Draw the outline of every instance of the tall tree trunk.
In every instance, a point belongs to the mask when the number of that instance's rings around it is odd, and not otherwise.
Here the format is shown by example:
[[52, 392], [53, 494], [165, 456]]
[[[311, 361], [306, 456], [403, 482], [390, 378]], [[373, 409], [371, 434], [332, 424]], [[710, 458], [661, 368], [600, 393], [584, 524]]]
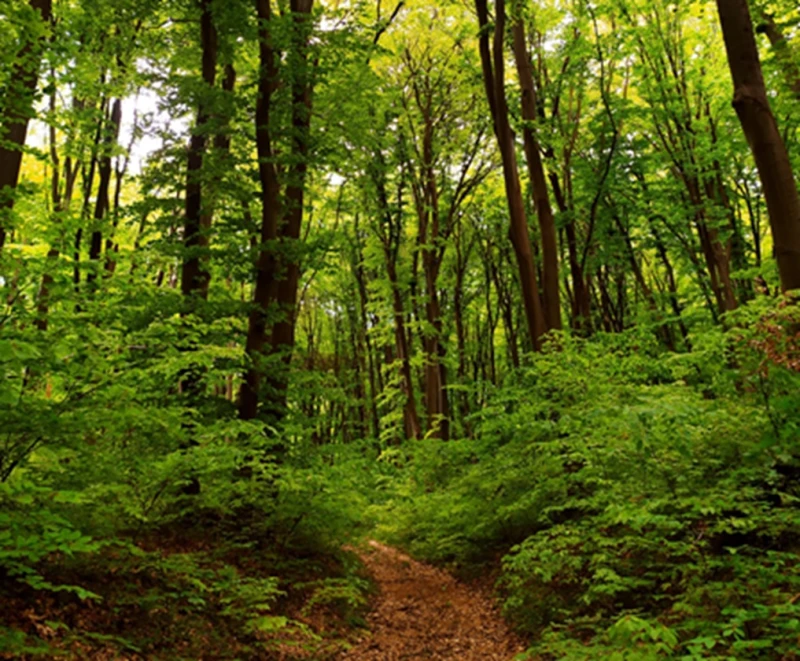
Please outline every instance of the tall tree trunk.
[[362, 340], [367, 354], [370, 391], [371, 430], [373, 438], [377, 439], [380, 435], [380, 427], [377, 406], [379, 387], [377, 383], [374, 353], [369, 333], [368, 314], [368, 305], [369, 301], [363, 265], [363, 257], [359, 234], [358, 217], [356, 213], [354, 223], [355, 245], [354, 249], [353, 272], [356, 280], [359, 299], [359, 310]]
[[[202, 173], [207, 144], [206, 127], [210, 118], [207, 101], [200, 99], [198, 106], [196, 123], [190, 139], [187, 162], [187, 174], [183, 239], [184, 251], [181, 273], [181, 292], [186, 297], [198, 296], [202, 298], [207, 297], [210, 276], [202, 252], [207, 243], [203, 241], [204, 227], [203, 188]], [[211, 0], [201, 0], [201, 14], [200, 27], [202, 54], [202, 78], [205, 85], [203, 92], [207, 94], [214, 88], [216, 77], [218, 40], [211, 10]]]
[[[592, 334], [591, 304], [591, 298], [584, 271], [581, 265], [574, 219], [570, 214], [564, 229], [573, 294], [572, 298], [571, 323], [572, 328], [583, 335], [588, 336]], [[551, 172], [549, 176], [556, 200], [561, 212], [568, 215], [569, 209], [568, 204], [556, 172]]]
[[651, 220], [651, 232], [655, 241], [657, 252], [666, 272], [667, 282], [669, 293], [669, 300], [672, 311], [678, 322], [680, 330], [687, 348], [691, 349], [688, 337], [688, 329], [682, 317], [682, 308], [679, 301], [677, 283], [674, 268], [670, 260], [666, 247], [660, 234]]
[[[38, 79], [42, 48], [45, 42], [44, 32], [39, 32], [38, 27], [32, 33], [23, 36], [24, 42], [21, 51], [17, 54], [14, 67], [10, 77], [11, 83], [0, 108], [2, 115], [2, 124], [0, 128], [0, 252], [4, 246], [15, 199], [14, 195], [18, 183], [24, 145]], [[37, 14], [43, 24], [50, 23], [52, 10], [52, 0], [30, 0], [30, 8]]]
[[501, 269], [504, 261], [502, 252], [500, 252], [498, 263], [490, 261], [488, 267], [497, 292], [498, 306], [504, 324], [509, 359], [512, 367], [516, 370], [521, 364], [517, 334], [514, 321], [514, 304], [511, 284], [503, 280]]
[[[99, 118], [93, 140], [88, 168], [82, 167], [83, 204], [81, 210], [81, 224], [76, 231], [73, 246], [73, 281], [75, 293], [79, 294], [80, 279], [81, 249], [83, 234], [83, 226], [88, 221], [91, 205], [91, 197], [104, 129], [107, 99], [104, 95], [100, 101], [98, 114]], [[105, 71], [102, 71], [100, 78], [101, 88], [105, 83]]]
[[400, 290], [400, 286], [393, 256], [387, 252], [386, 257], [387, 272], [392, 290], [392, 300], [394, 319], [395, 342], [401, 377], [401, 385], [404, 402], [404, 425], [407, 438], [418, 439], [422, 437], [422, 429], [417, 412], [414, 392], [413, 379], [405, 320], [405, 309]]
[[[395, 215], [390, 207], [386, 183], [386, 166], [382, 152], [375, 148], [373, 155], [374, 168], [371, 173], [377, 194], [377, 203], [381, 224], [378, 230], [382, 245], [386, 269], [391, 289], [396, 356], [399, 367], [400, 384], [403, 401], [404, 432], [407, 438], [419, 439], [422, 435], [422, 429], [416, 405], [414, 381], [410, 360], [410, 334], [407, 329], [405, 308], [397, 268], [397, 260], [403, 232], [403, 177], [399, 178], [397, 210]], [[391, 350], [387, 349], [387, 365], [395, 361], [388, 359]]]
[[[180, 274], [180, 287], [184, 302], [183, 314], [190, 314], [197, 309], [198, 299], [207, 300], [210, 277], [207, 263], [208, 231], [211, 224], [210, 197], [205, 196], [206, 189], [203, 168], [207, 153], [207, 131], [211, 117], [208, 100], [202, 96], [212, 93], [215, 87], [218, 51], [218, 37], [211, 8], [212, 0], [200, 0], [201, 15], [200, 20], [201, 74], [204, 85], [198, 104], [196, 122], [190, 138], [187, 159], [186, 183], [184, 204], [183, 251]], [[185, 398], [186, 408], [190, 410], [197, 407], [205, 390], [204, 377], [206, 369], [195, 363], [183, 370], [180, 382], [181, 390]], [[196, 422], [189, 417], [183, 424], [186, 434], [185, 449], [196, 445]], [[182, 492], [187, 495], [197, 494], [200, 490], [200, 482], [193, 474]], [[195, 351], [198, 345], [191, 338], [182, 349], [186, 351]]]
[[[314, 0], [290, 0], [293, 23], [292, 52], [288, 58], [294, 61], [294, 78], [292, 84], [291, 137], [291, 164], [288, 169], [284, 204], [280, 198], [280, 185], [274, 159], [270, 123], [272, 97], [278, 85], [278, 69], [270, 31], [271, 8], [269, 0], [257, 0], [261, 72], [259, 83], [259, 98], [256, 114], [256, 137], [262, 193], [262, 215], [260, 253], [256, 266], [256, 282], [253, 307], [249, 320], [246, 352], [250, 362], [240, 393], [240, 418], [251, 419], [257, 414], [263, 366], [259, 365], [268, 344], [270, 354], [281, 353], [281, 363], [273, 366], [268, 392], [264, 393], [271, 417], [280, 418], [285, 411], [288, 365], [294, 345], [296, 315], [295, 311], [300, 270], [296, 244], [300, 239], [308, 158], [312, 81], [308, 52], [311, 25], [310, 16]], [[277, 315], [271, 327], [268, 322], [270, 314]]]
[[300, 267], [298, 248], [302, 224], [309, 152], [309, 137], [312, 107], [312, 64], [308, 60], [308, 54], [313, 0], [290, 0], [293, 23], [293, 52], [295, 69], [292, 84], [292, 108], [291, 115], [292, 131], [292, 164], [289, 168], [285, 196], [285, 221], [280, 230], [280, 253], [277, 257], [278, 269], [281, 275], [277, 285], [276, 298], [278, 316], [273, 326], [270, 341], [270, 352], [280, 354], [283, 367], [273, 380], [273, 387], [268, 398], [268, 407], [280, 416], [285, 408], [288, 383], [288, 368], [295, 342], [296, 309]]
[[423, 143], [420, 186], [414, 188], [419, 226], [418, 235], [424, 279], [425, 297], [425, 325], [422, 335], [422, 343], [425, 355], [425, 369], [424, 388], [427, 413], [427, 436], [445, 440], [449, 439], [449, 404], [445, 378], [446, 374], [442, 360], [444, 349], [441, 343], [442, 325], [438, 286], [438, 277], [441, 265], [440, 248], [441, 233], [439, 203], [439, 193], [433, 163], [434, 124], [429, 103], [420, 106], [424, 119]]
[[87, 283], [91, 288], [99, 273], [102, 248], [103, 222], [106, 217], [110, 207], [109, 191], [112, 171], [111, 152], [118, 139], [122, 115], [121, 101], [118, 97], [112, 104], [108, 121], [105, 128], [106, 134], [103, 142], [102, 153], [98, 161], [99, 182], [95, 205], [89, 255], [91, 266], [87, 276]]
[[546, 331], [541, 299], [538, 288], [537, 277], [520, 183], [513, 135], [510, 124], [504, 86], [505, 52], [504, 46], [505, 32], [505, 0], [497, 0], [493, 44], [490, 52], [488, 31], [489, 30], [487, 0], [476, 0], [480, 31], [479, 46], [485, 87], [494, 122], [494, 128], [502, 160], [504, 180], [510, 218], [509, 236], [515, 253], [520, 279], [523, 301], [531, 343], [535, 350], [541, 349], [541, 337]]
[[562, 329], [561, 315], [557, 236], [539, 144], [533, 128], [538, 116], [536, 92], [526, 45], [524, 24], [520, 18], [513, 25], [513, 50], [522, 93], [522, 115], [525, 122], [523, 130], [525, 152], [534, 201], [540, 227], [542, 263], [542, 284], [545, 320], [547, 330]]
[[[209, 258], [202, 255], [207, 254], [210, 244], [210, 236], [215, 208], [215, 195], [218, 189], [211, 183], [206, 186], [207, 193], [203, 199], [200, 220], [200, 231], [197, 245], [201, 252], [201, 260]], [[231, 137], [226, 125], [216, 133], [213, 140], [214, 151], [218, 159], [217, 167], [224, 167], [223, 163], [227, 160], [230, 151]], [[224, 76], [222, 84], [222, 90], [229, 95], [233, 93], [236, 82], [236, 72], [232, 64], [228, 63], [224, 69]], [[201, 271], [206, 276], [201, 278], [200, 287], [200, 297], [207, 301], [211, 277], [207, 267], [201, 267]], [[225, 117], [226, 124], [231, 118]]]
[[[465, 280], [470, 252], [473, 244], [469, 243], [465, 248], [462, 244], [463, 235], [459, 226], [459, 231], [455, 237], [456, 262], [455, 269], [455, 282], [453, 302], [453, 313], [456, 331], [458, 367], [457, 372], [457, 381], [460, 386], [465, 386], [467, 378], [467, 326], [464, 319], [464, 309], [467, 302], [464, 295], [465, 287]], [[461, 431], [466, 437], [471, 438], [472, 434], [467, 418], [469, 413], [469, 393], [463, 390], [457, 390], [454, 394], [456, 401], [455, 405], [461, 424]]]
[[[652, 289], [647, 282], [645, 278], [640, 264], [636, 257], [636, 253], [630, 233], [628, 229], [624, 224], [619, 216], [615, 214], [614, 219], [617, 228], [622, 236], [625, 243], [627, 257], [637, 285], [642, 293], [648, 308], [653, 314], [656, 319], [660, 321], [663, 317], [662, 311], [659, 307]], [[670, 351], [675, 351], [676, 347], [672, 329], [668, 323], [662, 323], [660, 327], [660, 335], [665, 344]]]
[[733, 104], [755, 159], [767, 206], [781, 284], [783, 291], [800, 289], [800, 198], [787, 151], [769, 104], [757, 49], [747, 0], [716, 0], [734, 87]]
[[249, 317], [245, 352], [249, 362], [239, 394], [239, 414], [242, 419], [254, 419], [257, 415], [263, 368], [264, 348], [268, 339], [268, 318], [271, 303], [275, 300], [275, 254], [271, 246], [278, 236], [278, 225], [281, 213], [280, 190], [274, 158], [270, 123], [271, 119], [271, 105], [278, 82], [278, 70], [270, 30], [271, 11], [270, 0], [257, 0], [260, 74], [258, 85], [258, 98], [255, 116], [256, 140], [261, 190], [262, 214], [253, 303]]

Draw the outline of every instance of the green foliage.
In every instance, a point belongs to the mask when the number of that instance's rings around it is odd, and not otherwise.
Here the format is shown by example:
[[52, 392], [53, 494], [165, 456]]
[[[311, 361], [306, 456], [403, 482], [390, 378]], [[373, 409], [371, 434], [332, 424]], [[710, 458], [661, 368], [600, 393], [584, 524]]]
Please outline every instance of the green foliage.
[[364, 579], [354, 576], [350, 576], [342, 579], [334, 579], [328, 578], [313, 582], [296, 584], [294, 587], [298, 589], [307, 589], [311, 588], [313, 592], [303, 608], [303, 614], [308, 615], [316, 607], [322, 605], [333, 605], [343, 611], [350, 620], [367, 605], [366, 595], [369, 585]]
[[[301, 618], [325, 606], [343, 618], [356, 618], [364, 604], [364, 583], [354, 577], [355, 567], [331, 564], [318, 572], [310, 560], [287, 567], [285, 557], [339, 557], [338, 547], [360, 529], [360, 508], [372, 476], [363, 471], [350, 474], [348, 466], [367, 461], [356, 448], [314, 450], [308, 427], [288, 421], [280, 432], [260, 421], [240, 421], [230, 403], [218, 394], [228, 375], [241, 369], [241, 351], [227, 346], [232, 320], [222, 316], [212, 323], [177, 316], [181, 299], [169, 295], [153, 300], [146, 291], [130, 288], [125, 306], [109, 303], [89, 306], [70, 321], [82, 320], [56, 339], [32, 327], [8, 330], [3, 339], [0, 421], [0, 468], [6, 471], [0, 484], [0, 570], [7, 599], [43, 602], [54, 627], [41, 627], [23, 619], [9, 621], [1, 637], [3, 653], [19, 656], [89, 649], [132, 650], [157, 658], [177, 658], [167, 651], [187, 647], [186, 658], [197, 658], [185, 636], [194, 626], [208, 632], [210, 647], [224, 649], [235, 639], [230, 656], [271, 649], [282, 643], [314, 647], [319, 637]], [[191, 371], [203, 374], [203, 394], [189, 401], [176, 385]], [[75, 625], [69, 614], [69, 595], [83, 602], [96, 621], [93, 626]], [[190, 542], [205, 528], [214, 544]], [[288, 598], [301, 601], [294, 616], [285, 611]], [[255, 567], [234, 559], [265, 556]], [[162, 624], [150, 630], [143, 624], [157, 614]], [[112, 627], [115, 615], [126, 623], [121, 635]], [[187, 540], [171, 539], [169, 529], [182, 530]], [[186, 493], [195, 480], [202, 486], [197, 494]]]
[[[491, 41], [529, 56], [535, 90], [521, 94], [508, 50], [505, 82], [507, 106], [520, 179], [500, 169], [472, 2], [367, 3], [140, 0], [58, 0], [44, 23], [30, 0], [5, 0], [0, 11], [0, 147], [23, 152], [21, 176], [0, 193], [0, 601], [8, 600], [0, 630], [0, 652], [11, 656], [136, 654], [155, 659], [269, 656], [279, 644], [318, 656], [339, 620], [360, 625], [368, 588], [346, 547], [373, 529], [421, 557], [469, 571], [496, 561], [506, 613], [536, 642], [530, 654], [543, 659], [794, 658], [798, 631], [800, 372], [797, 305], [774, 302], [777, 278], [762, 183], [738, 123], [713, 2], [543, 0], [507, 3], [509, 33]], [[769, 96], [794, 164], [800, 164], [796, 94], [798, 8], [789, 0], [758, 0], [752, 14], [784, 32], [783, 45], [762, 43]], [[521, 300], [536, 271], [545, 308], [555, 286], [563, 308], [541, 354], [527, 355], [535, 343]], [[520, 191], [535, 263], [521, 270], [509, 237], [508, 192]], [[259, 407], [240, 415], [237, 397], [246, 373], [260, 378]], [[543, 196], [550, 198], [557, 256], [544, 241]], [[14, 113], [33, 119], [24, 145]], [[486, 36], [501, 22], [491, 2]], [[196, 257], [203, 277], [183, 281]], [[12, 157], [4, 150], [0, 167], [6, 182]], [[549, 274], [547, 257], [558, 257], [559, 275]]]
[[57, 503], [68, 503], [76, 500], [76, 494], [53, 491], [28, 484], [0, 483], [0, 572], [12, 578], [22, 581], [34, 589], [72, 592], [82, 599], [100, 597], [78, 585], [54, 585], [39, 573], [38, 568], [43, 560], [55, 554], [68, 555], [96, 552], [102, 544], [76, 530], [70, 521], [52, 510]]
[[[403, 482], [379, 508], [382, 535], [424, 558], [470, 568], [505, 552], [499, 584], [507, 614], [538, 641], [531, 650], [532, 658], [618, 659], [699, 658], [790, 658], [796, 645], [800, 520], [796, 438], [799, 378], [789, 353], [773, 347], [771, 338], [786, 337], [774, 327], [793, 323], [794, 309], [767, 313], [757, 305], [739, 313], [755, 329], [692, 338], [697, 350], [688, 356], [672, 356], [642, 347], [638, 336], [599, 338], [588, 343], [562, 339], [506, 384], [476, 417], [476, 439], [445, 444], [422, 441], [407, 451]], [[737, 369], [720, 367], [722, 355], [737, 363]]]

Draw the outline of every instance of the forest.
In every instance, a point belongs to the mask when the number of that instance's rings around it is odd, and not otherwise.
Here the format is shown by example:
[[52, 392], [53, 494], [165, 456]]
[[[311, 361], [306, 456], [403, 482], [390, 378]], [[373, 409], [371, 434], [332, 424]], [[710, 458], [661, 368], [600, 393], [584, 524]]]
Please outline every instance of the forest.
[[522, 661], [800, 660], [800, 304], [800, 6], [790, 0], [0, 0], [0, 659], [132, 660], [242, 659]]

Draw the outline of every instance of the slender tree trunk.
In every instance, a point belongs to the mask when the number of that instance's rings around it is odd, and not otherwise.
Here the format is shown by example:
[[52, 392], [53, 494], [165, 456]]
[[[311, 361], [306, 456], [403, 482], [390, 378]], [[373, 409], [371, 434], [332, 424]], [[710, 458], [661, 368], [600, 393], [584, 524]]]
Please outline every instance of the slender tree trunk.
[[[465, 279], [469, 255], [473, 243], [468, 244], [465, 250], [462, 244], [462, 233], [459, 231], [455, 238], [456, 261], [455, 274], [456, 278], [453, 301], [453, 312], [456, 331], [458, 365], [457, 372], [457, 383], [463, 387], [466, 383], [468, 370], [467, 353], [467, 324], [464, 318], [465, 298], [464, 294], [465, 286]], [[469, 413], [469, 393], [463, 390], [455, 391], [456, 407], [461, 424], [461, 433], [470, 438], [472, 434], [467, 418]]]
[[570, 216], [564, 228], [573, 294], [571, 301], [571, 327], [580, 334], [587, 336], [592, 334], [591, 298], [579, 253], [577, 236], [574, 219], [568, 213], [569, 211], [568, 203], [556, 173], [552, 171], [549, 176], [556, 200], [561, 212]]
[[[204, 242], [203, 173], [203, 163], [206, 155], [207, 133], [206, 127], [210, 119], [207, 101], [200, 99], [195, 126], [192, 132], [188, 152], [184, 228], [183, 237], [184, 253], [181, 271], [181, 292], [186, 297], [198, 296], [204, 299], [207, 295], [210, 277], [203, 253]], [[211, 10], [211, 0], [201, 0], [201, 12], [200, 29], [202, 52], [202, 78], [205, 85], [204, 93], [209, 93], [214, 87], [216, 78], [218, 39]]]
[[[619, 216], [614, 215], [615, 223], [622, 236], [625, 243], [627, 257], [637, 285], [642, 293], [648, 308], [654, 315], [656, 319], [660, 320], [663, 316], [661, 309], [659, 307], [652, 289], [647, 282], [645, 278], [640, 264], [636, 257], [636, 253], [630, 233], [623, 223]], [[671, 351], [675, 351], [675, 342], [672, 330], [668, 323], [663, 323], [660, 327], [660, 332], [662, 339], [667, 347]]]
[[[353, 395], [355, 402], [351, 408], [355, 409], [358, 420], [358, 438], [364, 439], [369, 438], [371, 433], [370, 418], [367, 402], [367, 393], [365, 385], [367, 368], [366, 351], [363, 329], [361, 326], [358, 312], [357, 283], [350, 291], [350, 304], [346, 307], [348, 320], [349, 332], [352, 354], [351, 367], [353, 374]], [[354, 417], [351, 413], [349, 417]]]
[[[53, 209], [53, 221], [59, 228], [59, 235], [49, 249], [47, 255], [47, 267], [43, 275], [38, 295], [36, 325], [39, 330], [46, 331], [48, 327], [48, 322], [50, 299], [50, 290], [54, 280], [54, 271], [57, 267], [64, 235], [62, 224], [62, 215], [70, 206], [79, 169], [78, 162], [73, 166], [72, 156], [67, 156], [64, 160], [63, 172], [64, 176], [64, 188], [62, 192], [60, 185], [61, 166], [56, 143], [56, 131], [55, 126], [51, 124], [49, 131], [50, 154], [52, 167], [51, 182], [51, 201]], [[50, 96], [50, 111], [54, 114], [56, 107], [56, 94], [54, 89]]]
[[524, 25], [519, 18], [513, 26], [513, 50], [522, 93], [522, 113], [525, 123], [523, 127], [524, 146], [535, 206], [538, 218], [541, 238], [542, 270], [542, 284], [545, 320], [547, 330], [562, 329], [561, 315], [557, 236], [539, 144], [533, 128], [538, 116], [536, 92], [526, 45]]
[[258, 84], [258, 97], [255, 120], [257, 149], [261, 190], [262, 214], [258, 257], [256, 263], [256, 279], [253, 297], [253, 303], [249, 317], [245, 352], [249, 362], [239, 394], [239, 414], [242, 419], [254, 419], [257, 415], [263, 368], [264, 348], [268, 339], [268, 319], [271, 304], [275, 299], [276, 276], [275, 271], [275, 252], [269, 245], [277, 239], [279, 219], [281, 215], [280, 190], [274, 159], [270, 124], [272, 99], [278, 83], [278, 70], [270, 32], [271, 9], [269, 0], [257, 0], [260, 73]]
[[358, 215], [354, 219], [355, 229], [355, 250], [353, 270], [356, 281], [359, 298], [359, 307], [361, 330], [368, 361], [368, 371], [370, 391], [371, 430], [374, 439], [380, 438], [380, 427], [377, 406], [378, 386], [376, 382], [376, 369], [373, 349], [369, 331], [368, 316], [368, 306], [369, 300], [363, 266], [363, 258], [358, 230]]
[[109, 191], [112, 171], [111, 158], [111, 151], [118, 139], [121, 121], [122, 109], [120, 99], [115, 99], [111, 107], [108, 123], [106, 127], [106, 135], [103, 141], [103, 152], [100, 157], [98, 163], [99, 182], [94, 212], [89, 257], [92, 265], [87, 275], [87, 283], [91, 288], [99, 273], [103, 231], [102, 224], [108, 213], [110, 206]]
[[675, 317], [677, 318], [680, 330], [687, 348], [690, 348], [688, 337], [688, 329], [682, 317], [682, 309], [678, 297], [678, 291], [674, 268], [671, 262], [665, 245], [657, 229], [651, 224], [651, 231], [655, 240], [657, 252], [666, 272], [670, 306]]
[[415, 194], [419, 228], [418, 232], [425, 287], [425, 329], [421, 336], [425, 355], [425, 372], [424, 385], [428, 433], [429, 437], [447, 440], [449, 436], [449, 403], [445, 379], [446, 375], [442, 359], [445, 351], [440, 339], [443, 331], [438, 286], [438, 277], [441, 265], [439, 246], [441, 235], [438, 186], [433, 168], [433, 151], [434, 129], [429, 104], [420, 107], [425, 121], [422, 154], [423, 159], [420, 189]]
[[[54, 281], [52, 272], [56, 265], [60, 253], [59, 246], [60, 238], [49, 248], [47, 256], [47, 267], [43, 275], [38, 295], [36, 325], [39, 330], [46, 331], [48, 326], [49, 300], [50, 287]], [[51, 176], [51, 202], [53, 209], [53, 220], [60, 225], [61, 220], [59, 216], [62, 209], [62, 198], [60, 188], [60, 172], [61, 166], [56, 143], [56, 128], [51, 124], [49, 130], [49, 144], [51, 165], [52, 169]], [[50, 95], [50, 112], [55, 114], [56, 106], [56, 93], [54, 88]], [[68, 185], [71, 172], [71, 159], [67, 157], [65, 165], [66, 175]]]
[[112, 210], [112, 226], [105, 243], [105, 266], [108, 276], [113, 275], [116, 269], [117, 261], [116, 256], [120, 247], [116, 240], [116, 232], [119, 226], [122, 188], [123, 182], [128, 170], [131, 155], [137, 138], [138, 124], [138, 110], [134, 107], [133, 118], [133, 125], [130, 139], [123, 155], [117, 157], [114, 168], [115, 182]]
[[800, 198], [787, 151], [769, 104], [757, 49], [747, 0], [716, 0], [734, 86], [733, 104], [755, 159], [768, 210], [776, 259], [783, 291], [800, 289]]
[[[91, 197], [101, 144], [103, 136], [107, 100], [104, 96], [100, 101], [99, 114], [99, 119], [93, 140], [88, 169], [82, 168], [83, 203], [81, 210], [81, 226], [76, 230], [73, 247], [73, 280], [75, 292], [79, 294], [80, 279], [81, 249], [83, 234], [83, 225], [88, 221], [91, 205]], [[105, 83], [105, 71], [101, 73], [100, 80], [101, 88]]]
[[296, 307], [300, 268], [298, 249], [302, 224], [309, 152], [309, 137], [312, 107], [312, 64], [308, 60], [308, 50], [311, 26], [310, 16], [314, 0], [291, 0], [290, 4], [293, 20], [293, 50], [295, 71], [292, 86], [292, 164], [289, 169], [285, 197], [285, 222], [280, 229], [280, 253], [277, 258], [278, 270], [281, 274], [276, 293], [277, 315], [270, 338], [270, 351], [281, 355], [283, 368], [273, 381], [268, 403], [269, 408], [281, 415], [285, 408], [288, 383], [287, 372], [295, 342]]
[[[1, 107], [2, 115], [0, 130], [0, 252], [4, 246], [15, 201], [15, 191], [18, 183], [24, 145], [35, 92], [38, 80], [42, 48], [45, 42], [44, 32], [39, 33], [38, 29], [32, 34], [26, 35], [21, 51], [17, 54], [14, 67], [10, 77], [10, 89], [7, 91]], [[52, 0], [30, 0], [30, 7], [39, 17], [43, 25], [51, 22]]]
[[422, 430], [417, 412], [408, 344], [405, 321], [405, 312], [394, 260], [387, 250], [386, 259], [388, 276], [392, 290], [392, 301], [394, 316], [395, 341], [397, 354], [396, 358], [400, 365], [401, 380], [404, 402], [404, 417], [405, 431], [407, 438], [418, 439], [422, 437]]
[[[211, 223], [210, 198], [205, 197], [206, 189], [203, 168], [207, 153], [207, 131], [211, 117], [208, 100], [202, 97], [198, 103], [196, 122], [191, 134], [188, 151], [184, 207], [183, 252], [180, 275], [181, 294], [184, 298], [184, 315], [193, 313], [197, 308], [198, 299], [207, 300], [210, 277], [207, 261], [208, 233]], [[201, 72], [204, 85], [203, 94], [210, 94], [215, 88], [218, 51], [218, 37], [211, 9], [211, 0], [200, 0], [201, 16], [200, 20]], [[197, 407], [205, 390], [204, 375], [206, 370], [200, 365], [192, 364], [182, 372], [180, 384], [188, 410]], [[187, 437], [184, 445], [187, 449], [197, 444], [195, 423], [191, 418], [183, 422]], [[196, 476], [192, 476], [183, 491], [186, 496], [199, 493], [200, 483]], [[189, 340], [182, 349], [194, 352], [197, 348], [195, 340]]]
[[520, 279], [524, 307], [532, 347], [536, 350], [541, 349], [541, 337], [546, 331], [541, 299], [539, 294], [536, 269], [533, 256], [518, 171], [514, 141], [509, 119], [505, 91], [505, 0], [496, 0], [493, 46], [490, 53], [488, 30], [488, 12], [486, 0], [476, 0], [480, 31], [479, 45], [485, 86], [494, 122], [494, 128], [502, 161], [504, 181], [510, 216], [509, 236], [515, 253]]
[[[201, 252], [201, 260], [208, 259], [207, 254], [211, 239], [210, 234], [212, 229], [215, 201], [215, 195], [218, 191], [216, 186], [210, 181], [206, 186], [206, 194], [203, 198], [200, 220], [200, 231], [197, 245]], [[230, 151], [231, 137], [227, 127], [227, 123], [231, 118], [226, 117], [226, 126], [220, 129], [215, 135], [213, 141], [214, 152], [218, 159], [217, 167], [225, 167]], [[222, 91], [230, 95], [234, 92], [236, 81], [236, 72], [232, 64], [228, 63], [224, 69], [224, 76], [222, 84]], [[201, 272], [205, 277], [200, 277], [200, 295], [203, 300], [207, 300], [211, 278], [207, 266], [203, 266], [201, 261]]]
[[499, 308], [505, 330], [508, 352], [508, 356], [511, 364], [514, 369], [519, 368], [521, 364], [518, 341], [514, 321], [514, 303], [511, 285], [503, 280], [501, 273], [501, 268], [503, 261], [501, 252], [499, 263], [490, 262], [489, 267], [491, 274], [497, 293]]

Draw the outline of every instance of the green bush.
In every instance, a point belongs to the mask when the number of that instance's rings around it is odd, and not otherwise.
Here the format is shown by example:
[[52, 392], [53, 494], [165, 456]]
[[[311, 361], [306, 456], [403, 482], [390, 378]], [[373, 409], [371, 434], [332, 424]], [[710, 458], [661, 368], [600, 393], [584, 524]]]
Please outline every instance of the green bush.
[[636, 332], [624, 337], [600, 337], [588, 342], [559, 338], [546, 353], [532, 357], [532, 365], [514, 375], [475, 417], [475, 438], [446, 443], [422, 441], [405, 452], [399, 487], [379, 506], [382, 535], [418, 556], [467, 570], [503, 555], [499, 586], [506, 614], [536, 641], [530, 652], [533, 659], [795, 658], [800, 622], [800, 572], [800, 467], [796, 428], [800, 420], [800, 378], [789, 346], [777, 343], [795, 313], [761, 307], [742, 310], [727, 333], [713, 331], [693, 339], [693, 354], [671, 356], [644, 345]]

